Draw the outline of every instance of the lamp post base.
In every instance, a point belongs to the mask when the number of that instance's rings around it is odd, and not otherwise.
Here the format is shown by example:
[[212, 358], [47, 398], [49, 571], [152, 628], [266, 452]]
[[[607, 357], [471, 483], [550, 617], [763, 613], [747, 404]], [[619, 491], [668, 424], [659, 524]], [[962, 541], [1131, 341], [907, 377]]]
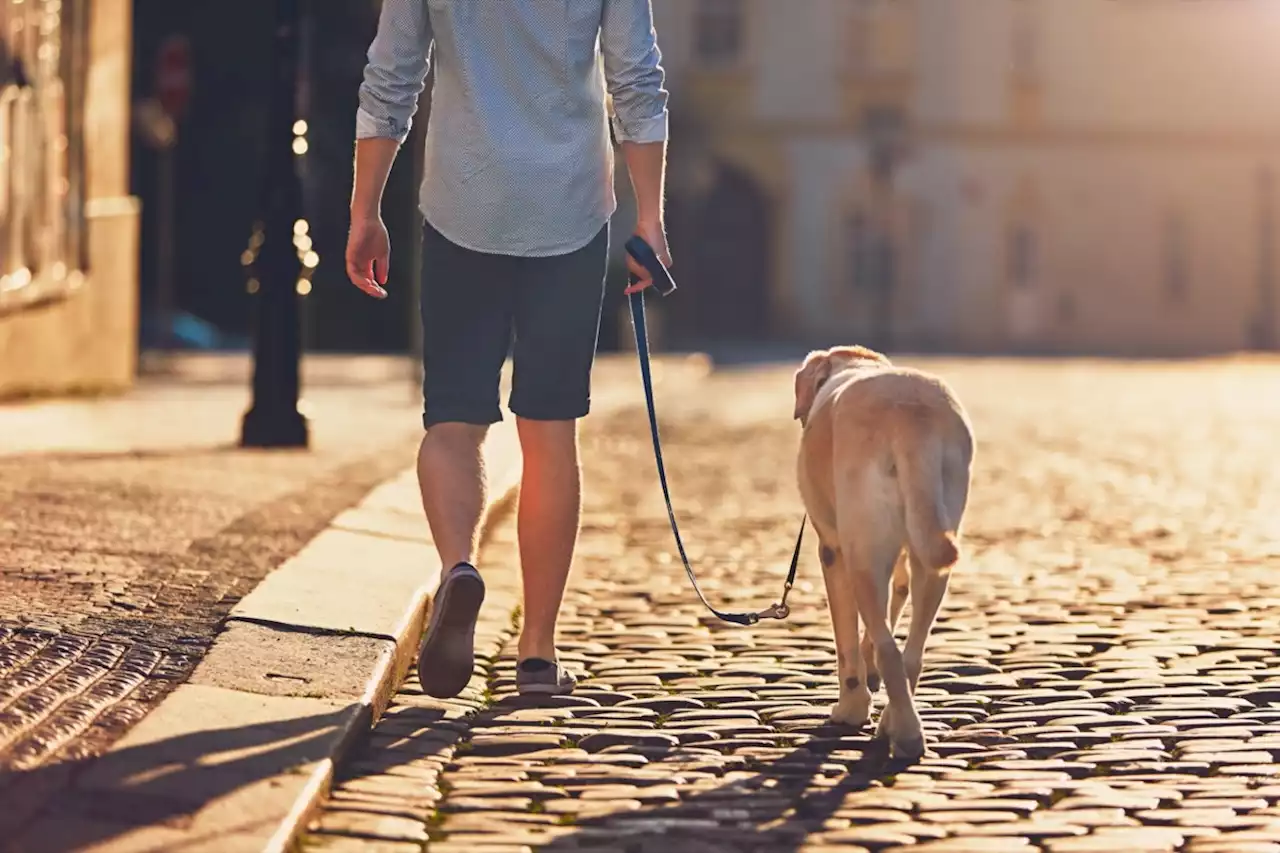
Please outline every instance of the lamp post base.
[[309, 426], [306, 417], [295, 409], [291, 409], [284, 407], [255, 405], [245, 415], [242, 422], [241, 446], [263, 448], [306, 448], [309, 442]]

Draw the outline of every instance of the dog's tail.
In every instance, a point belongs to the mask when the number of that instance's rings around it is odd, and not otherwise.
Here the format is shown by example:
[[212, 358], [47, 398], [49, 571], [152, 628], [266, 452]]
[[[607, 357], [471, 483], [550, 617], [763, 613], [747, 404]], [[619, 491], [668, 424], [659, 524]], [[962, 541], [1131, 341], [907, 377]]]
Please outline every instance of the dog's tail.
[[916, 557], [929, 568], [937, 571], [952, 568], [960, 557], [956, 525], [949, 519], [943, 500], [943, 452], [942, 441], [935, 431], [924, 429], [918, 421], [910, 420], [894, 431], [893, 453], [905, 510], [905, 523], [909, 544]]

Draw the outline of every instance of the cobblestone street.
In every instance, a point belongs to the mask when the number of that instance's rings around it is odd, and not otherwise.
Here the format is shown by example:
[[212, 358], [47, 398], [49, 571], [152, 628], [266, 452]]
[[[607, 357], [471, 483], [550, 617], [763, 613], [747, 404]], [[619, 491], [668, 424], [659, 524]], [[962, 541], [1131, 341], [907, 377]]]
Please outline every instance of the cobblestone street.
[[[823, 725], [837, 691], [834, 650], [814, 542], [806, 547], [790, 620], [743, 629], [716, 624], [700, 607], [676, 558], [656, 478], [642, 408], [587, 422], [583, 441], [587, 470], [584, 528], [562, 625], [562, 657], [585, 679], [574, 696], [534, 706], [513, 698], [518, 591], [513, 523], [502, 524], [485, 547], [483, 565], [489, 585], [476, 677], [458, 701], [430, 700], [411, 679], [339, 780], [306, 841], [309, 850], [450, 853], [692, 851], [1080, 851], [1228, 853], [1280, 852], [1280, 471], [1273, 461], [1280, 429], [1280, 362], [1231, 361], [1144, 365], [931, 360], [918, 362], [951, 380], [974, 419], [978, 448], [964, 555], [931, 640], [919, 694], [929, 754], [913, 767], [886, 766], [870, 751], [868, 734]], [[717, 373], [696, 398], [659, 400], [674, 495], [687, 545], [708, 597], [725, 609], [760, 609], [777, 599], [802, 511], [793, 481], [796, 440], [789, 367]]]

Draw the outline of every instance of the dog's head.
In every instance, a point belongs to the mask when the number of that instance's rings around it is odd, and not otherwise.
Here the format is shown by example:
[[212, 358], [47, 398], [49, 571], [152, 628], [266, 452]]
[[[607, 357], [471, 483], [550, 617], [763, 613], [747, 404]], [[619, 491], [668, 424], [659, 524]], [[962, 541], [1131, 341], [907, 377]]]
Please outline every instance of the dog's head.
[[795, 375], [795, 406], [794, 417], [803, 424], [807, 423], [808, 415], [823, 384], [835, 373], [857, 362], [886, 365], [891, 362], [884, 355], [861, 346], [840, 346], [825, 350], [818, 350], [810, 352]]

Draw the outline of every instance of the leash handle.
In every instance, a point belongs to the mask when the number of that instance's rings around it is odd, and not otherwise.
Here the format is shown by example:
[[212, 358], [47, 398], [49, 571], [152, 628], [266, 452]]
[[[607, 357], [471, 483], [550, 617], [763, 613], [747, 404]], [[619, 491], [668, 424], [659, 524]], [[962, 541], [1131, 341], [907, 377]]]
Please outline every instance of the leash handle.
[[[651, 246], [640, 235], [633, 235], [625, 244], [626, 252], [650, 273], [653, 281], [653, 286], [661, 296], [667, 296], [676, 290], [676, 284], [669, 271], [659, 258]], [[631, 276], [633, 284], [635, 279]]]

